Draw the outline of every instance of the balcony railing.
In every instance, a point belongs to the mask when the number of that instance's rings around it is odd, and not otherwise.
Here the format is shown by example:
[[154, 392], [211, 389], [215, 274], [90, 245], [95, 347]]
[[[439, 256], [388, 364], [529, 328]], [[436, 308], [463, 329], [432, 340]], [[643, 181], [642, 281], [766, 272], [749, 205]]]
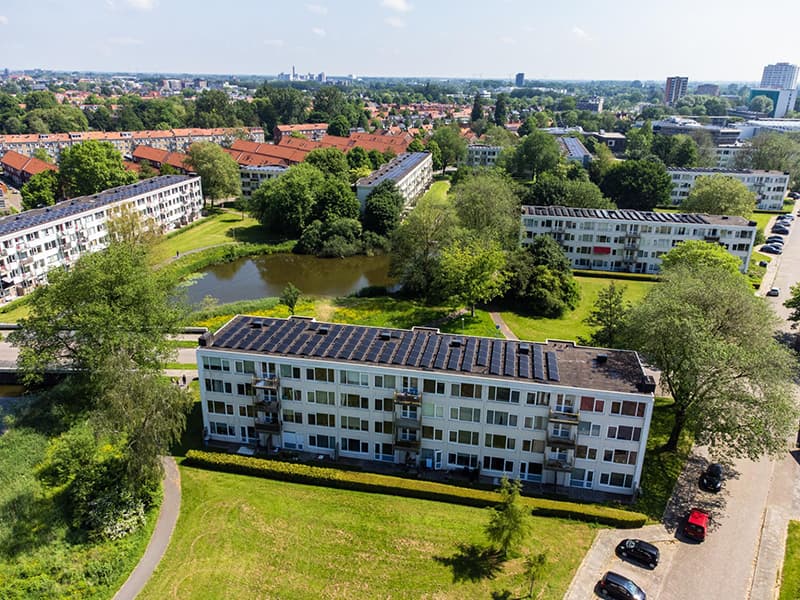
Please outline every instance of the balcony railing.
[[270, 398], [260, 397], [257, 394], [254, 399], [254, 403], [258, 406], [260, 410], [271, 413], [276, 413], [280, 412], [280, 401], [274, 397]]
[[400, 449], [407, 449], [414, 450], [419, 449], [421, 443], [421, 439], [417, 438], [417, 439], [397, 437], [394, 442], [395, 448]]
[[573, 467], [573, 462], [569, 459], [546, 459], [543, 466], [545, 470], [546, 469], [555, 471], [570, 472]]
[[419, 416], [415, 417], [408, 416], [404, 416], [401, 414], [396, 414], [394, 419], [394, 423], [396, 427], [401, 427], [417, 429], [421, 428], [421, 424]]
[[566, 436], [555, 435], [551, 433], [547, 433], [547, 444], [552, 447], [563, 448], [571, 448], [575, 447], [576, 443], [576, 439], [574, 437]]
[[579, 413], [577, 412], [555, 410], [551, 410], [549, 416], [549, 421], [556, 423], [562, 423], [570, 425], [577, 425], [579, 420]]
[[403, 389], [396, 391], [394, 396], [395, 404], [419, 405], [421, 402], [421, 395], [418, 388], [403, 388]]
[[253, 378], [253, 386], [255, 389], [272, 390], [277, 390], [279, 386], [279, 378], [273, 374], [272, 376], [256, 377]]
[[281, 430], [281, 426], [280, 421], [271, 419], [260, 418], [256, 417], [254, 421], [255, 421], [255, 428], [257, 431], [261, 431], [273, 433], [279, 433]]

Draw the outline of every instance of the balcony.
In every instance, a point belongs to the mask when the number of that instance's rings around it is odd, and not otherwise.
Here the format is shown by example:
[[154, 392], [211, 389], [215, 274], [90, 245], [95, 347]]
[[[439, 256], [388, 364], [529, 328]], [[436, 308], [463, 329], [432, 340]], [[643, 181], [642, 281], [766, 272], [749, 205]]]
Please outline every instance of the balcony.
[[258, 406], [260, 410], [271, 413], [276, 413], [280, 412], [280, 402], [277, 398], [271, 397], [259, 397], [258, 395], [254, 398], [253, 402]]
[[408, 405], [420, 405], [421, 401], [421, 395], [417, 388], [403, 388], [403, 389], [395, 392], [394, 398], [395, 404]]
[[402, 427], [414, 429], [421, 429], [421, 423], [419, 417], [416, 418], [412, 417], [405, 417], [401, 415], [395, 415], [394, 421], [395, 427]]
[[260, 418], [256, 417], [254, 421], [255, 421], [255, 430], [272, 433], [280, 433], [281, 429], [280, 421], [273, 419]]
[[273, 374], [272, 376], [258, 377], [254, 377], [252, 385], [254, 389], [269, 390], [277, 390], [279, 386], [279, 378]]
[[395, 449], [408, 450], [412, 450], [417, 451], [420, 447], [421, 439], [402, 438], [396, 438], [394, 442]]
[[577, 426], [579, 419], [579, 413], [575, 412], [570, 412], [555, 410], [551, 410], [549, 416], [550, 422], [556, 423], [560, 423]]
[[549, 432], [546, 437], [548, 446], [556, 448], [574, 448], [576, 444], [576, 439], [573, 437], [555, 435]]
[[573, 462], [569, 459], [546, 459], [543, 465], [543, 468], [548, 470], [564, 472], [571, 472], [573, 467]]

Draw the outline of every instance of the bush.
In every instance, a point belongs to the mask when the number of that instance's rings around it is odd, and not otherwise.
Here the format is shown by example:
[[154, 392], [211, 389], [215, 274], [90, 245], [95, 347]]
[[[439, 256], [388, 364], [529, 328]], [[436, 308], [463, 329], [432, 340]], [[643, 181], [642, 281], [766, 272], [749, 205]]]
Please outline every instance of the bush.
[[[494, 506], [500, 502], [500, 496], [496, 492], [461, 487], [424, 480], [409, 479], [377, 474], [351, 471], [235, 455], [190, 450], [183, 461], [184, 465], [296, 483], [315, 485], [355, 491], [384, 494], [452, 503], [476, 507]], [[564, 518], [598, 523], [620, 528], [636, 528], [645, 525], [646, 516], [642, 514], [599, 505], [577, 503], [528, 497], [523, 499], [534, 515]]]
[[575, 269], [572, 274], [576, 276], [599, 278], [606, 279], [630, 280], [645, 281], [658, 281], [658, 277], [655, 275], [637, 273], [610, 271], [586, 270], [581, 270]]

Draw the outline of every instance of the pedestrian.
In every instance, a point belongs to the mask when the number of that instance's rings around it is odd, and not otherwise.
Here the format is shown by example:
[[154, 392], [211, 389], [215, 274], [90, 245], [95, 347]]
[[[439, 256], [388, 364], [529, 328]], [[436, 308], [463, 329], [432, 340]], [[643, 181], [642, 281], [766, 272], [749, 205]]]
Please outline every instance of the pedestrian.
[[186, 386], [186, 376], [184, 373], [181, 378], [183, 388], [184, 387]]

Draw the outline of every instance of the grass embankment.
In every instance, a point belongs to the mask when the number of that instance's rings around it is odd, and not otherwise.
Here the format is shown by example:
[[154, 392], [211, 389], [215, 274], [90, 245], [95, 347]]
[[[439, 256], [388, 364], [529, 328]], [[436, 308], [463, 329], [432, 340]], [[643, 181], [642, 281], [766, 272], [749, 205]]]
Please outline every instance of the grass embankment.
[[[500, 563], [488, 554], [481, 555], [488, 514], [485, 510], [430, 501], [316, 487], [182, 467], [182, 511], [168, 551], [140, 599], [257, 597], [305, 599], [328, 598], [455, 598], [521, 597], [527, 591], [522, 558]], [[580, 561], [593, 540], [595, 529], [587, 524], [548, 518], [533, 518], [525, 550], [548, 553], [548, 563], [539, 581], [545, 599], [561, 599]]]
[[782, 571], [781, 584], [779, 600], [795, 600], [800, 597], [800, 521], [789, 521], [785, 553]]
[[[560, 339], [577, 340], [581, 338], [588, 338], [592, 329], [584, 321], [588, 316], [600, 291], [609, 285], [611, 279], [576, 276], [581, 290], [581, 299], [577, 308], [558, 319], [531, 317], [519, 312], [505, 311], [500, 314], [513, 333], [521, 339], [533, 341], [543, 341], [547, 339]], [[625, 287], [625, 299], [632, 303], [636, 303], [643, 299], [646, 294], [656, 283], [651, 281], [623, 280], [617, 280], [617, 284]]]
[[0, 437], [0, 598], [7, 600], [26, 600], [32, 598], [62, 598], [109, 599], [127, 577], [143, 553], [155, 523], [157, 510], [150, 513], [145, 527], [120, 541], [91, 543], [72, 531], [65, 522], [56, 499], [43, 488], [35, 475], [36, 465], [43, 459], [48, 437], [33, 430], [13, 427]]

